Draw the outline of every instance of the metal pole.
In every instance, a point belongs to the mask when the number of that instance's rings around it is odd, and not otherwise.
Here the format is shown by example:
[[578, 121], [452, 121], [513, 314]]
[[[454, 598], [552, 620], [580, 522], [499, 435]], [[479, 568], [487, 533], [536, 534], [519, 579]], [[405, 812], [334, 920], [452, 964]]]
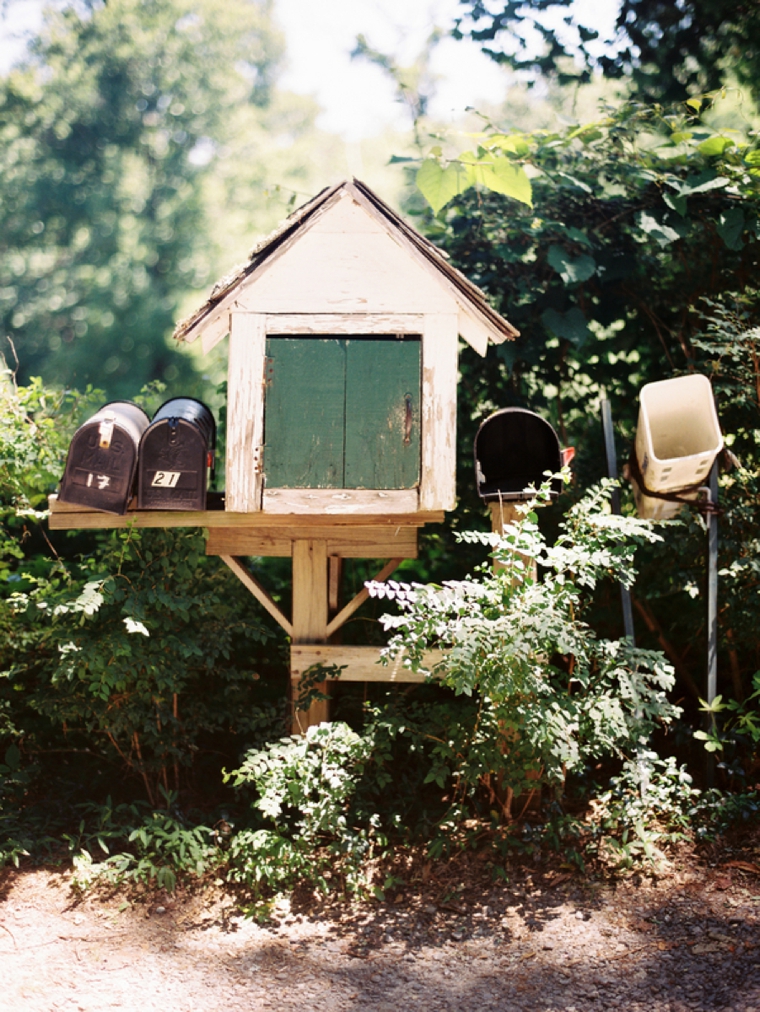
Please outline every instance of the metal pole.
[[[711, 706], [717, 694], [718, 588], [718, 522], [717, 513], [712, 511], [707, 514], [707, 630], [708, 637], [707, 658], [707, 703]], [[711, 469], [709, 479], [709, 500], [713, 507], [718, 507], [718, 464], [717, 457]], [[708, 752], [707, 775], [708, 786], [712, 786], [714, 779], [714, 759]], [[716, 728], [715, 713], [709, 712], [709, 730], [714, 732]]]
[[[616, 452], [610, 402], [603, 396], [601, 402], [601, 412], [608, 476], [613, 479], [617, 480], [618, 476]], [[635, 634], [630, 591], [620, 583], [620, 591], [625, 635], [632, 645], [635, 646]], [[613, 491], [611, 498], [611, 507], [614, 514], [621, 515], [619, 488]]]

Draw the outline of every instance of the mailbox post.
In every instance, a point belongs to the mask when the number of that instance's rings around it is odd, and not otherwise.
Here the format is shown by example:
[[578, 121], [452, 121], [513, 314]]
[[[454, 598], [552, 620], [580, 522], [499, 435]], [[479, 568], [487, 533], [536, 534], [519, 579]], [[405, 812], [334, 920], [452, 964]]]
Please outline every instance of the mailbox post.
[[[218, 283], [202, 306], [175, 329], [176, 339], [189, 342], [200, 339], [204, 353], [229, 338], [225, 510], [193, 512], [184, 500], [170, 501], [163, 474], [184, 474], [184, 468], [148, 458], [153, 436], [146, 436], [141, 505], [129, 521], [144, 526], [197, 525], [208, 527], [207, 553], [220, 556], [291, 638], [291, 675], [294, 686], [313, 663], [345, 666], [341, 680], [418, 681], [422, 678], [401, 666], [382, 667], [375, 647], [348, 648], [328, 641], [368, 597], [366, 588], [340, 608], [333, 580], [344, 557], [388, 560], [375, 577], [384, 580], [403, 559], [417, 556], [417, 531], [426, 524], [440, 522], [456, 501], [456, 391], [459, 338], [485, 356], [489, 344], [514, 339], [519, 332], [489, 306], [486, 296], [447, 261], [446, 257], [359, 181], [329, 187], [298, 210], [254, 249], [246, 265]], [[287, 617], [246, 566], [246, 556], [290, 556], [293, 566], [293, 612]], [[53, 506], [51, 527], [107, 526], [102, 514]], [[314, 707], [304, 718], [305, 727], [325, 717], [325, 706]], [[171, 448], [171, 420], [155, 432]]]

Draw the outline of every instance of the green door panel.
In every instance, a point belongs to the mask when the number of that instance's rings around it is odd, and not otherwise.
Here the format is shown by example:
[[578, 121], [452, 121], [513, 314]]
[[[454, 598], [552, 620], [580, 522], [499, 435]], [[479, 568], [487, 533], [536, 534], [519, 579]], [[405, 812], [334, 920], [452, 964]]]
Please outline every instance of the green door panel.
[[416, 339], [386, 339], [354, 338], [347, 341], [346, 356], [346, 385], [345, 488], [390, 489], [412, 488], [420, 483], [420, 442], [421, 342]]
[[345, 392], [345, 340], [332, 339], [269, 337], [267, 343], [264, 440], [264, 469], [267, 487], [302, 488], [342, 488], [344, 472]]
[[419, 484], [421, 451], [420, 432], [421, 344], [419, 339], [351, 337], [347, 338], [268, 337], [264, 434], [264, 471], [268, 488], [347, 488], [392, 489], [412, 488]]

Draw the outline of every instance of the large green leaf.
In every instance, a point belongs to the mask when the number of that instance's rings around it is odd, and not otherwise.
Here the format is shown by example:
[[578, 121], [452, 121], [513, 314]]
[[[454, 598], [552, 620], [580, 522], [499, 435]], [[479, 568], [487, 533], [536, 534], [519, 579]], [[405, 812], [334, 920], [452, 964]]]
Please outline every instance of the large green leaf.
[[551, 245], [547, 255], [548, 262], [561, 276], [565, 284], [579, 283], [588, 280], [596, 271], [596, 261], [585, 253], [578, 257], [574, 257], [560, 245]]
[[531, 183], [524, 169], [505, 158], [497, 158], [492, 165], [484, 166], [483, 177], [483, 184], [493, 191], [507, 196], [531, 207], [533, 207]]
[[710, 156], [717, 156], [722, 154], [726, 149], [735, 145], [735, 142], [729, 138], [715, 134], [698, 145], [698, 149], [703, 155]]
[[558, 337], [565, 339], [577, 347], [581, 347], [590, 333], [585, 316], [580, 308], [576, 306], [564, 313], [551, 309], [546, 309], [540, 318], [547, 329]]
[[435, 159], [426, 159], [422, 164], [416, 175], [416, 182], [420, 191], [436, 214], [453, 198], [465, 190], [469, 184], [468, 174], [463, 167], [452, 163], [445, 168]]
[[743, 248], [744, 244], [742, 237], [745, 221], [745, 216], [741, 207], [731, 208], [721, 214], [717, 228], [719, 234], [728, 248], [732, 250], [739, 250]]

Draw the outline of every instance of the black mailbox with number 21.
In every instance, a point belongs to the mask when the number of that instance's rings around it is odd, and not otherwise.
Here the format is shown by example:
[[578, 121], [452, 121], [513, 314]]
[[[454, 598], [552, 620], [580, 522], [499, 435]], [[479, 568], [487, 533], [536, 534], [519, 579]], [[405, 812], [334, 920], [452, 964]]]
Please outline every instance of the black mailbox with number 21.
[[216, 428], [213, 415], [207, 406], [193, 398], [179, 397], [165, 402], [158, 410], [142, 436], [139, 455], [138, 510], [206, 510], [207, 478], [213, 467]]

